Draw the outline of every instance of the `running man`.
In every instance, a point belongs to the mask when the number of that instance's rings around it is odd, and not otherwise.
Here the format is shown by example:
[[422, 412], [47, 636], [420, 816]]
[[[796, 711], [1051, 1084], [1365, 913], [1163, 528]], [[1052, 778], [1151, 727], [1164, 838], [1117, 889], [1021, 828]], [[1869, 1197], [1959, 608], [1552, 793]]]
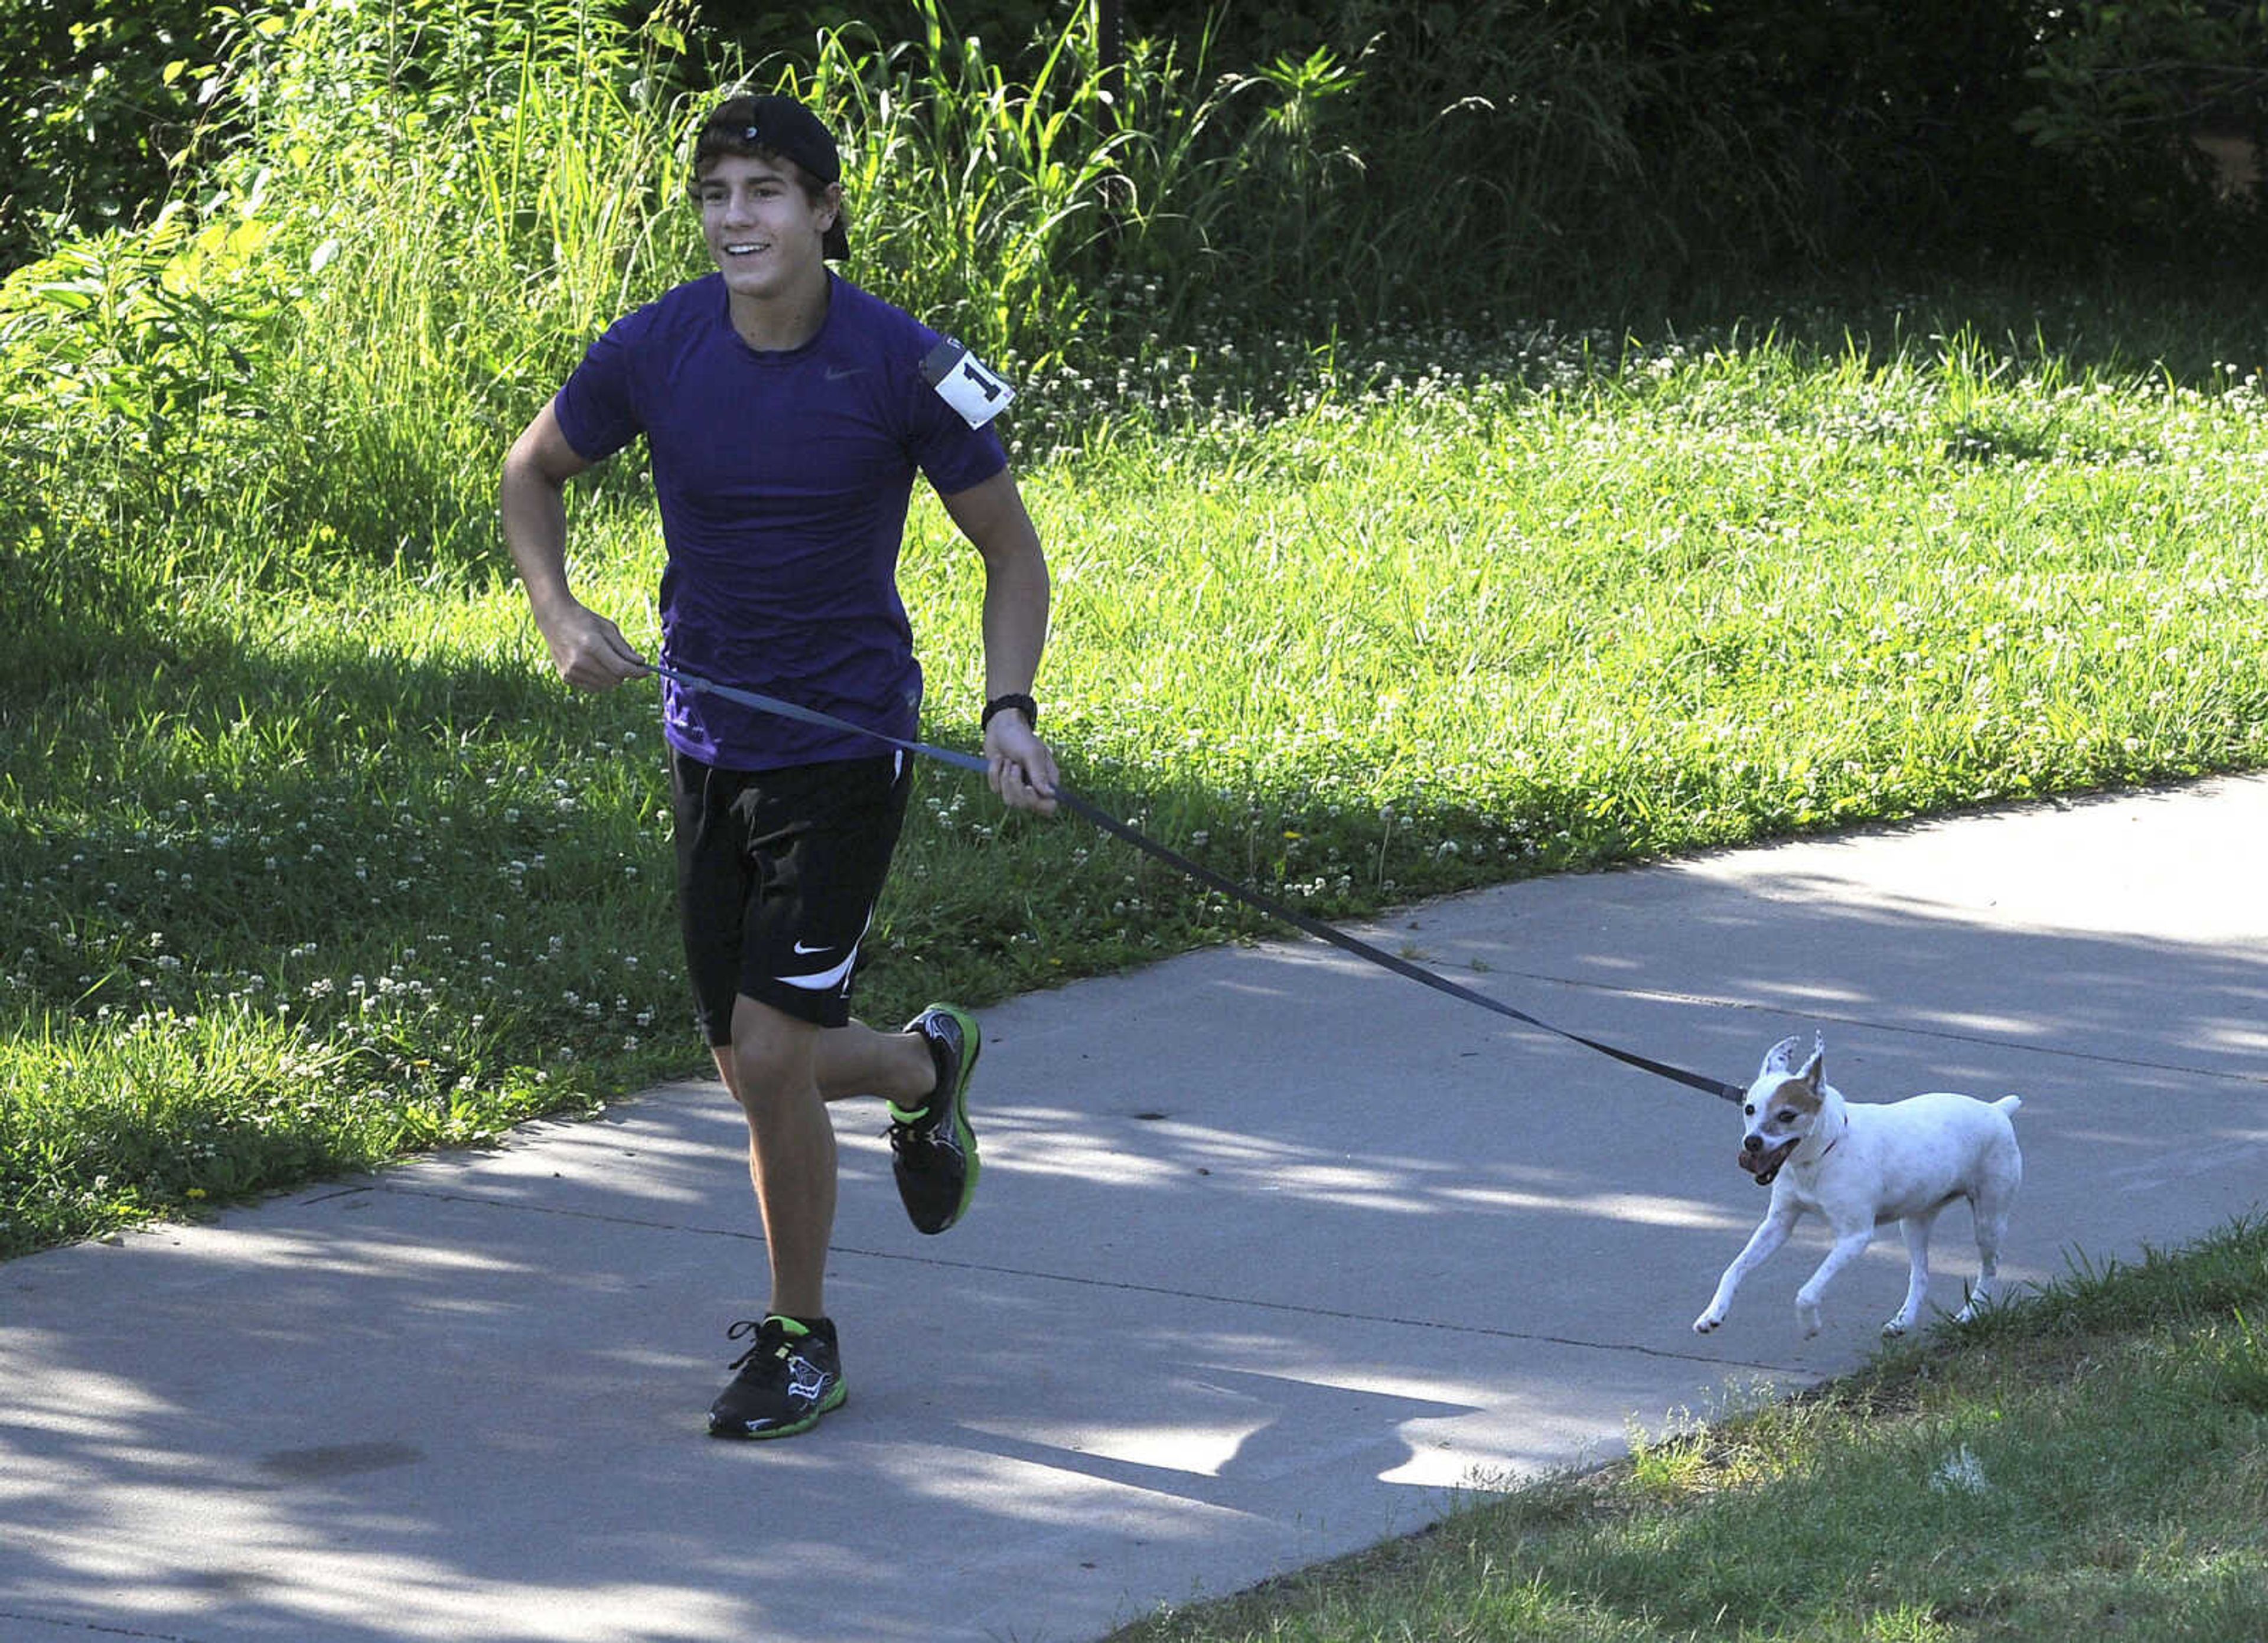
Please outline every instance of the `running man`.
[[[571, 686], [605, 692], [651, 671], [616, 626], [576, 599], [566, 571], [565, 484], [644, 435], [667, 552], [659, 590], [662, 664], [674, 672], [791, 702], [905, 740], [916, 738], [923, 682], [895, 574], [915, 474], [924, 475], [984, 566], [983, 746], [990, 785], [1011, 807], [1051, 814], [1057, 773], [1031, 696], [1047, 634], [1049, 583], [1043, 551], [988, 418], [1006, 394], [963, 350], [827, 268], [848, 251], [837, 145], [821, 121], [792, 98], [734, 96], [712, 111], [695, 140], [694, 190], [714, 271], [614, 323], [519, 437], [504, 463], [499, 497], [503, 532], [556, 670]], [[806, 1432], [847, 1396], [836, 1327], [825, 1308], [824, 1272], [838, 1189], [830, 1101], [871, 1095], [888, 1102], [895, 1183], [916, 1228], [941, 1234], [966, 1212], [979, 1171], [966, 1093], [981, 1048], [977, 1022], [952, 1004], [932, 1005], [896, 1034], [850, 1019], [851, 980], [908, 805], [908, 758], [875, 740], [759, 712], [665, 680], [681, 928], [697, 1008], [721, 1077], [742, 1109], [770, 1274], [768, 1310], [727, 1331], [749, 1344], [708, 1416], [712, 1434], [764, 1439]]]

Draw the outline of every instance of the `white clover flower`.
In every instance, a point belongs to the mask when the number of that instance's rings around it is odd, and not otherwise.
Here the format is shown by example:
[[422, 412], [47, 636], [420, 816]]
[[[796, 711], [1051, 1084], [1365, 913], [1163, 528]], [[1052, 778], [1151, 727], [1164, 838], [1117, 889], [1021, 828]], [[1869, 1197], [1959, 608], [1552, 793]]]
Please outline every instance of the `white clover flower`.
[[1939, 1492], [1984, 1493], [1990, 1488], [1981, 1462], [1965, 1442], [1940, 1462], [1931, 1477], [1930, 1487]]

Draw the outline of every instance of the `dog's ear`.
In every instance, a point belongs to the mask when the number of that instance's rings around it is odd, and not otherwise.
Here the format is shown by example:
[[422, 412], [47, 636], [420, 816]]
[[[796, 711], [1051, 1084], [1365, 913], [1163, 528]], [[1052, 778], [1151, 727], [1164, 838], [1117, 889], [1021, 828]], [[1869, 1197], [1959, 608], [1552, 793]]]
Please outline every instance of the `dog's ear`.
[[[1810, 1056], [1795, 1076], [1816, 1094], [1824, 1082], [1823, 1065], [1825, 1050], [1823, 1035], [1816, 1035], [1814, 1048]], [[1795, 1040], [1790, 1039], [1787, 1043], [1792, 1046]]]
[[1759, 1077], [1792, 1074], [1795, 1072], [1798, 1039], [1791, 1036], [1781, 1041], [1766, 1052], [1759, 1069]]

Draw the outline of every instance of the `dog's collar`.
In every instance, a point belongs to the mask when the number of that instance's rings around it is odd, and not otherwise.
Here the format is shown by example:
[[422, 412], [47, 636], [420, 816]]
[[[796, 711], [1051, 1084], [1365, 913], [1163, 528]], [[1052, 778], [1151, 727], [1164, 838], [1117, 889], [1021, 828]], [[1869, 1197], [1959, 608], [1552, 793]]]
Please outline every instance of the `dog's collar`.
[[1824, 1160], [1847, 1135], [1850, 1125], [1850, 1121], [1846, 1114], [1844, 1118], [1843, 1127], [1837, 1131], [1837, 1135], [1822, 1148], [1815, 1163], [1823, 1163]]
[[1848, 1134], [1851, 1125], [1851, 1120], [1846, 1110], [1842, 1115], [1842, 1125], [1833, 1140], [1830, 1141], [1821, 1153], [1820, 1157], [1822, 1162]]

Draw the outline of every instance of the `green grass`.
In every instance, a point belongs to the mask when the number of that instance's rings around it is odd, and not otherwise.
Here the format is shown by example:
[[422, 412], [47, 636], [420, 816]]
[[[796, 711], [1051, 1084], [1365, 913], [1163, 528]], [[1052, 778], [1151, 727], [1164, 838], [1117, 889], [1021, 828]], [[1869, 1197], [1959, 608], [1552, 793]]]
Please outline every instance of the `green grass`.
[[[1328, 917], [1490, 881], [1999, 800], [2257, 767], [2268, 751], [2268, 423], [2258, 372], [2123, 372], [1977, 338], [1827, 347], [1734, 329], [1603, 352], [1595, 336], [1385, 337], [1375, 358], [1322, 360], [1261, 412], [1189, 402], [1171, 437], [1152, 417], [1025, 475], [1058, 581], [1044, 719], [1073, 785], [1216, 868]], [[29, 604], [0, 691], [0, 877], [15, 906], [0, 961], [0, 1251], [22, 1250], [506, 1126], [700, 1068], [672, 925], [662, 763], [651, 690], [582, 697], [552, 681], [504, 559], [362, 561], [216, 537], [158, 570], [114, 564], [114, 595]], [[1008, 818], [973, 777], [927, 771], [860, 986], [865, 1013], [889, 1020], [939, 995], [976, 1003], [1258, 930], [1260, 922], [1074, 822]], [[981, 692], [974, 556], [929, 502], [914, 516], [904, 578], [930, 675], [929, 736], [968, 745]], [[575, 539], [585, 594], [648, 645], [659, 549], [649, 508], [587, 493]]]
[[2085, 1268], [1968, 1326], [1948, 1325], [1814, 1393], [1659, 1437], [1636, 1434], [1628, 1458], [1592, 1472], [1547, 1477], [1467, 1507], [1429, 1531], [1211, 1603], [1167, 1612], [1114, 1634], [1112, 1643], [1676, 1643], [1690, 1639], [1816, 1639], [1822, 1643], [1961, 1643], [2109, 1636], [2150, 1643], [2238, 1643], [2268, 1635], [2268, 1224], [2255, 1219], [2135, 1264]]

